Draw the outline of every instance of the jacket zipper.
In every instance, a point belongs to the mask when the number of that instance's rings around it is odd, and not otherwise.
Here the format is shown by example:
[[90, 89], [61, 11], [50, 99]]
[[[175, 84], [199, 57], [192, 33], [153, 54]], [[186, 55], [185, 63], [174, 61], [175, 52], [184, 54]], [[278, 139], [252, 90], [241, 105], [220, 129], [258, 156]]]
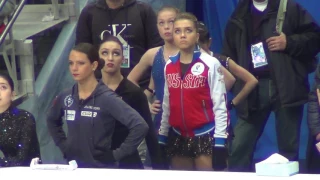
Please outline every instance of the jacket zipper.
[[[181, 73], [181, 68], [178, 68], [178, 71], [180, 75], [181, 85], [180, 83], [181, 91], [180, 95], [181, 108], [182, 122], [184, 126], [186, 133], [187, 137], [189, 137], [190, 136], [187, 128], [185, 119], [184, 115], [183, 100], [183, 86], [184, 78], [190, 69], [190, 65], [191, 65], [193, 61], [192, 61], [186, 71], [183, 77]], [[181, 66], [180, 63], [179, 61], [179, 66]]]
[[184, 116], [184, 115], [183, 111], [184, 113], [183, 105], [183, 86], [182, 88], [183, 84], [183, 79], [181, 79], [181, 94], [180, 92], [181, 96], [180, 98], [181, 102], [181, 108], [182, 120], [185, 130], [187, 134], [187, 137], [189, 137], [189, 135], [186, 124]]
[[205, 115], [208, 122], [210, 121], [209, 118], [206, 108], [205, 102], [206, 101], [202, 100], [203, 110]]

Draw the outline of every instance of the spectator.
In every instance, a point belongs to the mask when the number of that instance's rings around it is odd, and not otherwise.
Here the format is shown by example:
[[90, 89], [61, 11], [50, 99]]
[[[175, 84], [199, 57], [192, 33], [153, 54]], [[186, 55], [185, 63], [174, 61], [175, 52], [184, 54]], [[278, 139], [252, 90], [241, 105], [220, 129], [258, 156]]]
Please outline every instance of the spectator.
[[[157, 23], [156, 16], [152, 8], [148, 4], [134, 0], [97, 0], [97, 1], [86, 6], [82, 11], [79, 18], [76, 33], [76, 44], [83, 42], [91, 43], [97, 46], [99, 45], [101, 40], [111, 35], [115, 36], [120, 40], [123, 45], [125, 59], [127, 59], [129, 63], [122, 63], [122, 75], [126, 77], [138, 62], [142, 56], [148, 49], [162, 45], [162, 40], [159, 35], [157, 28]], [[144, 89], [147, 88], [150, 78], [150, 69], [143, 76], [138, 84]]]
[[[234, 60], [241, 66], [253, 74], [259, 81], [257, 87], [250, 93], [249, 98], [236, 106], [238, 121], [234, 129], [234, 133], [235, 137], [232, 144], [231, 154], [229, 160], [229, 171], [251, 171], [251, 167], [252, 159], [256, 143], [262, 132], [271, 112], [275, 112], [276, 122], [275, 134], [277, 134], [277, 138], [279, 153], [292, 161], [298, 160], [299, 150], [300, 125], [303, 113], [303, 106], [308, 100], [309, 85], [308, 82], [308, 72], [314, 70], [309, 68], [320, 48], [320, 29], [308, 12], [299, 5], [293, 1], [289, 0], [287, 6], [286, 16], [283, 25], [283, 31], [279, 34], [276, 30], [276, 18], [280, 0], [240, 0], [226, 27], [224, 45], [222, 54], [227, 56]], [[254, 47], [262, 47], [258, 52], [264, 54], [260, 56], [264, 62], [253, 62], [252, 59]], [[233, 88], [233, 92], [236, 96], [240, 92], [243, 86], [243, 82], [237, 82]]]
[[307, 151], [306, 157], [307, 163], [307, 167], [308, 173], [312, 173], [319, 174], [320, 172], [320, 149], [318, 150], [316, 146], [316, 144], [320, 142], [320, 118], [319, 114], [320, 104], [320, 67], [319, 65], [315, 73], [314, 84], [312, 90], [309, 95], [308, 110], [308, 117], [307, 117], [310, 135]]

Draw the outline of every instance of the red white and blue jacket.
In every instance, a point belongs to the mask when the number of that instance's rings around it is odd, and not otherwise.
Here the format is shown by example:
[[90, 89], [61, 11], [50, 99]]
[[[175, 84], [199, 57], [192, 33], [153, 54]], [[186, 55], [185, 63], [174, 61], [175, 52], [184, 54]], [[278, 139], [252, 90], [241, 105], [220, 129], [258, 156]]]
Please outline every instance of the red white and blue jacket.
[[180, 53], [172, 57], [167, 61], [164, 71], [165, 75], [164, 97], [163, 102], [163, 111], [160, 130], [159, 131], [159, 144], [166, 144], [169, 128], [172, 127], [175, 132], [185, 137], [190, 137], [199, 136], [210, 132], [214, 130], [215, 146], [224, 146], [227, 135], [227, 127], [229, 122], [229, 118], [226, 105], [226, 90], [220, 62], [215, 58], [205, 53], [201, 53], [200, 51], [194, 51], [193, 59], [183, 78], [181, 77], [180, 60]]

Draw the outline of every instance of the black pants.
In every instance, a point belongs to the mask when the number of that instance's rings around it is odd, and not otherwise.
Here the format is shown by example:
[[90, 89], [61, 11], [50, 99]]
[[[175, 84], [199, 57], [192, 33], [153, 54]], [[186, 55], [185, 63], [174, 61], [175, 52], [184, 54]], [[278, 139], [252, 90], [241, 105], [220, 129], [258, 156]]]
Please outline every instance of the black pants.
[[277, 137], [279, 153], [290, 160], [298, 160], [299, 150], [300, 125], [301, 123], [303, 112], [303, 105], [292, 107], [286, 107], [284, 108], [280, 106], [280, 101], [277, 95], [276, 88], [272, 80], [268, 79], [259, 79], [257, 94], [258, 99], [257, 104], [259, 108], [253, 112], [249, 112], [249, 119], [239, 119], [234, 129], [234, 138], [232, 142], [231, 153], [229, 159], [228, 158], [229, 171], [239, 171], [241, 172], [252, 171], [252, 160], [256, 144], [262, 133], [271, 112], [274, 111], [276, 120], [274, 133], [276, 133]]
[[144, 167], [140, 158], [138, 151], [136, 151], [136, 152], [130, 155], [125, 157], [119, 161], [119, 167], [117, 168], [122, 169], [144, 169]]

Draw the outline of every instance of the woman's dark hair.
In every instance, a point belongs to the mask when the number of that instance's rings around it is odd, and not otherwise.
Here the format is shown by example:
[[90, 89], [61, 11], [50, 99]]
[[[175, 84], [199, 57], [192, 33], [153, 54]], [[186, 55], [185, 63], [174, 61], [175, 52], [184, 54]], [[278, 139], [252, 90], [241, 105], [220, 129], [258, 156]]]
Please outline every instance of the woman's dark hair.
[[165, 6], [161, 7], [157, 13], [157, 18], [161, 12], [166, 11], [172, 11], [176, 13], [177, 14], [181, 13], [179, 12], [181, 11], [177, 8], [172, 6]]
[[4, 73], [0, 73], [0, 77], [6, 80], [8, 83], [12, 91], [14, 91], [14, 83], [12, 79], [9, 75]]
[[198, 24], [199, 41], [200, 44], [204, 44], [209, 42], [210, 36], [210, 34], [207, 28], [203, 22], [199, 21]]
[[198, 21], [196, 17], [197, 16], [195, 16], [191, 13], [186, 12], [182, 12], [178, 14], [175, 20], [175, 22], [181, 20], [188, 20], [192, 22], [193, 22], [194, 26], [196, 30], [197, 33], [198, 31], [198, 26], [197, 28], [198, 24]]
[[90, 62], [93, 63], [95, 61], [99, 62], [98, 63], [98, 65], [96, 71], [99, 71], [104, 67], [105, 63], [104, 61], [99, 58], [99, 54], [97, 49], [96, 48], [96, 47], [89, 43], [80, 43], [76, 45], [72, 50], [80, 52], [86, 54]]
[[123, 45], [119, 39], [116, 37], [111, 35], [107, 37], [102, 40], [99, 47], [100, 50], [100, 48], [104, 43], [112, 41], [113, 42], [115, 42], [120, 45], [122, 53], [123, 51]]

